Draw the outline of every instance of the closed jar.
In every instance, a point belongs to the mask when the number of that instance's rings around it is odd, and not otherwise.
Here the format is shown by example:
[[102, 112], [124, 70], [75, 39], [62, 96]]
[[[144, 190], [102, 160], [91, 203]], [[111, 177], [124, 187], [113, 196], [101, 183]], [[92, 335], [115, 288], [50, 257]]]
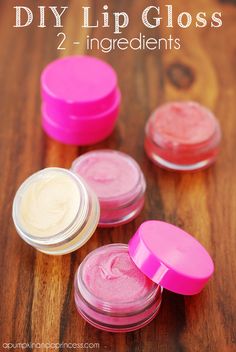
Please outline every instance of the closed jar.
[[110, 65], [103, 61], [91, 56], [80, 56], [76, 55], [58, 59], [48, 64], [43, 71], [41, 77], [42, 113], [42, 124], [43, 128], [48, 135], [58, 141], [66, 144], [79, 145], [86, 145], [95, 144], [107, 138], [113, 131], [119, 114], [121, 98], [116, 72]]

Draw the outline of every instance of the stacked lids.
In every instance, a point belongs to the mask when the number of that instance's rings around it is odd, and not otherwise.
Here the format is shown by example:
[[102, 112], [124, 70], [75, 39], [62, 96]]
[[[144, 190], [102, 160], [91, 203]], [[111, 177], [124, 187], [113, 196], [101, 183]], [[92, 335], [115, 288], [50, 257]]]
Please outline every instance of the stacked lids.
[[42, 124], [46, 133], [53, 138], [63, 143], [78, 145], [85, 145], [97, 143], [108, 137], [113, 132], [118, 115], [121, 97], [117, 81], [117, 76], [113, 68], [106, 63], [93, 57], [85, 56], [72, 56], [56, 60], [48, 65], [44, 70], [41, 77], [42, 109]]

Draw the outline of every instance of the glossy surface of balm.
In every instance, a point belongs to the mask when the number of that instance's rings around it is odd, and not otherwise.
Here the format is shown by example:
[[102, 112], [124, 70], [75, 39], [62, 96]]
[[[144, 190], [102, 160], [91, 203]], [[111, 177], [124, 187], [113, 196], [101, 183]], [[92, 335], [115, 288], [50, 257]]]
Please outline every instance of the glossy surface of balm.
[[91, 191], [83, 179], [68, 170], [59, 168], [47, 168], [34, 174], [24, 181], [16, 193], [13, 203], [13, 220], [18, 233], [28, 244], [45, 253], [57, 255], [69, 253], [77, 249], [87, 242], [94, 232], [97, 226], [100, 213], [98, 200], [93, 191]]
[[94, 295], [105, 301], [114, 302], [121, 302], [134, 301], [148, 294], [148, 293], [154, 285], [152, 281], [145, 276], [135, 265], [130, 257], [126, 247], [116, 248], [108, 247], [107, 249], [90, 257], [86, 262], [83, 273], [83, 279], [86, 286]]
[[169, 169], [184, 171], [200, 169], [206, 167], [214, 162], [219, 150], [219, 145], [221, 137], [221, 133], [219, 124], [212, 112], [199, 104], [194, 102], [178, 102], [174, 103], [169, 103], [162, 106], [155, 111], [149, 120], [146, 127], [146, 133], [145, 148], [148, 155], [154, 162], [163, 167]]
[[145, 276], [136, 266], [131, 259], [128, 252], [128, 246], [123, 244], [112, 244], [97, 249], [89, 254], [81, 264], [75, 276], [75, 300], [78, 311], [88, 322], [97, 327], [104, 330], [116, 332], [132, 331], [142, 327], [151, 321], [158, 312], [161, 302], [162, 289]]
[[79, 189], [76, 182], [67, 174], [53, 170], [37, 178], [35, 178], [23, 192], [21, 202], [19, 208], [19, 213], [22, 225], [22, 226], [28, 233], [32, 233], [36, 236], [48, 236], [48, 234], [54, 235], [66, 229], [74, 220], [79, 210], [80, 202], [81, 202]]
[[99, 224], [101, 226], [113, 226], [122, 224], [130, 221], [138, 215], [142, 209], [144, 202], [144, 195], [146, 188], [146, 183], [142, 171], [134, 159], [123, 153], [111, 150], [101, 150], [99, 151], [89, 152], [76, 159], [72, 165], [72, 171], [81, 176], [82, 176], [97, 195], [100, 203], [101, 213]]

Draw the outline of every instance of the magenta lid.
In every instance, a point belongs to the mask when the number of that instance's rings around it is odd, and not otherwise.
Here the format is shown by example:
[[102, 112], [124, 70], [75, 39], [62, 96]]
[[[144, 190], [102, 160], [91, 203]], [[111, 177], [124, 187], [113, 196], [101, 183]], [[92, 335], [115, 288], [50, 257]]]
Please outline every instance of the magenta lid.
[[42, 98], [45, 105], [49, 105], [52, 110], [60, 112], [63, 111], [65, 114], [77, 116], [88, 116], [100, 114], [111, 108], [116, 103], [119, 92], [116, 73], [110, 65], [103, 61], [93, 57], [87, 56], [69, 56], [52, 62], [45, 68], [41, 76], [41, 80]]
[[185, 295], [193, 295], [199, 293], [203, 288], [214, 272], [214, 265], [210, 256], [204, 247], [193, 237], [181, 229], [173, 225], [160, 221], [145, 221], [139, 228], [135, 234], [131, 239], [129, 243], [129, 252], [132, 259], [139, 269], [154, 282], [173, 292]]
[[97, 143], [108, 137], [113, 131], [118, 117], [121, 97], [117, 82], [117, 75], [110, 65], [98, 59], [88, 56], [70, 56], [55, 61], [49, 64], [44, 70], [41, 76], [42, 104], [42, 125], [46, 133], [51, 137], [65, 144], [82, 145], [88, 145]]
[[119, 107], [116, 105], [109, 110], [104, 114], [99, 115], [94, 118], [83, 118], [77, 119], [72, 116], [68, 118], [64, 118], [63, 116], [58, 114], [54, 115], [49, 115], [48, 110], [43, 103], [41, 110], [42, 116], [42, 125], [46, 133], [51, 137], [61, 142], [66, 144], [79, 145], [89, 145], [100, 142], [109, 136], [112, 132], [115, 126], [115, 125], [119, 111]]

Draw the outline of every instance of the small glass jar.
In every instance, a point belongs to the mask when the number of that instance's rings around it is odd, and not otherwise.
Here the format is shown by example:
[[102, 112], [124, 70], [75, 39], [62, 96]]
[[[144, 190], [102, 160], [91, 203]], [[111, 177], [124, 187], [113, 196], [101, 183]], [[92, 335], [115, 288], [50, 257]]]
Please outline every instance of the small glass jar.
[[94, 191], [99, 199], [100, 207], [100, 213], [99, 227], [112, 227], [124, 224], [132, 220], [139, 215], [144, 205], [144, 196], [146, 188], [146, 184], [144, 176], [139, 166], [135, 160], [128, 155], [124, 153], [112, 150], [99, 150], [86, 153], [75, 160], [72, 165], [71, 170], [82, 177]]
[[23, 240], [38, 250], [44, 253], [54, 255], [60, 255], [69, 253], [79, 248], [85, 244], [93, 234], [97, 226], [100, 214], [98, 199], [94, 193], [80, 177], [65, 169], [57, 168], [46, 168], [34, 174], [25, 180], [16, 193], [13, 204], [13, 219], [17, 232]]
[[172, 102], [162, 106], [155, 111], [148, 121], [146, 127], [145, 150], [150, 159], [156, 164], [166, 169], [180, 171], [192, 171], [205, 168], [212, 164], [216, 159], [219, 152], [219, 146], [221, 139], [221, 131], [219, 123], [211, 111], [195, 102]]
[[[74, 286], [75, 302], [78, 311], [83, 318], [92, 325], [102, 330], [113, 332], [127, 332], [139, 329], [146, 325], [155, 317], [159, 310], [162, 298], [162, 287], [154, 283], [148, 278], [130, 261], [126, 262], [128, 257], [128, 246], [124, 244], [111, 244], [99, 248], [90, 253], [84, 260], [79, 267], [75, 277]], [[91, 288], [94, 272], [94, 281], [99, 287], [97, 293]], [[98, 292], [101, 288], [101, 283], [104, 283], [105, 297], [104, 293]], [[141, 283], [145, 288], [144, 290], [140, 289], [140, 296], [137, 292]], [[127, 300], [125, 300], [125, 290], [129, 290]], [[100, 265], [93, 262], [97, 260], [96, 257], [100, 261]], [[122, 255], [126, 257], [122, 265]], [[89, 272], [89, 281], [85, 278]], [[110, 259], [109, 255], [114, 255]], [[108, 260], [107, 258], [102, 256], [108, 256]]]

